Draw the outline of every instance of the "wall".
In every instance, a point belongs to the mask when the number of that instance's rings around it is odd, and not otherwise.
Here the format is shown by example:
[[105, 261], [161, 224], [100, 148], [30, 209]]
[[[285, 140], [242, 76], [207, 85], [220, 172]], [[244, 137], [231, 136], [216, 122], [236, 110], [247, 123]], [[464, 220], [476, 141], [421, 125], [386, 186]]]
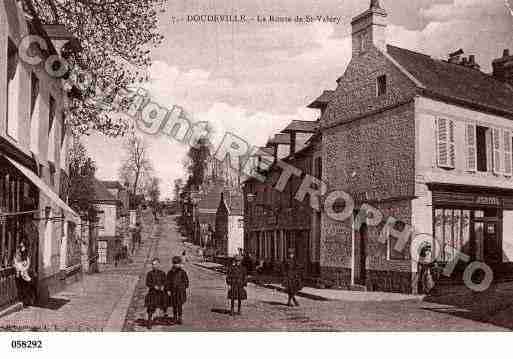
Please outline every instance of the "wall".
[[104, 213], [100, 215], [103, 217], [103, 228], [99, 228], [99, 237], [114, 237], [116, 234], [117, 209], [116, 205], [106, 204], [101, 204], [98, 206], [99, 210], [104, 211]]
[[[412, 220], [412, 200], [415, 193], [415, 114], [414, 101], [416, 90], [414, 84], [379, 51], [372, 47], [359, 56], [354, 56], [338, 83], [334, 96], [321, 119], [322, 137], [323, 179], [328, 185], [329, 191], [342, 190], [351, 195], [356, 202], [357, 207], [364, 203], [368, 203], [379, 209], [385, 217], [392, 216], [409, 224]], [[342, 223], [332, 220], [323, 211], [320, 251], [321, 276], [339, 285], [349, 285], [354, 281], [353, 265], [354, 247], [353, 226], [351, 217]], [[369, 228], [369, 238], [366, 248], [367, 287], [372, 289], [409, 292], [411, 288], [411, 262], [407, 256], [402, 260], [390, 260], [387, 256], [387, 245], [377, 242], [382, 226]], [[377, 76], [387, 75], [387, 93], [377, 97]]]
[[230, 215], [228, 218], [228, 255], [231, 256], [235, 255], [239, 253], [239, 248], [244, 250], [243, 236], [244, 238], [243, 227], [240, 221], [244, 220], [242, 216], [234, 216]]

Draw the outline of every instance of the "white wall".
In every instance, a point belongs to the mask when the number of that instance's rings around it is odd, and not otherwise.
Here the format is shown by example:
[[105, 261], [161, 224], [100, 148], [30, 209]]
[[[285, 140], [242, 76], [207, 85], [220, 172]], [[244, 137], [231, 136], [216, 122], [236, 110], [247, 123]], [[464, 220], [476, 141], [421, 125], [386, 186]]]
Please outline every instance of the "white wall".
[[243, 216], [228, 216], [228, 255], [231, 256], [238, 254], [238, 250], [239, 248], [243, 249], [243, 227], [242, 222]]
[[104, 236], [116, 236], [116, 211], [117, 209], [115, 205], [101, 204], [98, 209], [105, 212], [101, 215], [104, 218], [103, 223], [103, 228], [99, 228], [99, 236], [103, 237]]
[[[494, 127], [513, 130], [513, 121], [508, 119], [479, 112], [425, 98], [420, 97], [416, 99], [415, 108], [416, 130], [416, 181], [420, 183], [435, 182], [493, 187], [512, 188], [513, 184], [513, 178], [491, 173], [473, 173], [466, 171], [465, 134], [465, 125], [470, 123], [490, 127]], [[456, 169], [442, 169], [437, 166], [436, 131], [435, 120], [440, 117], [455, 121], [456, 159]]]

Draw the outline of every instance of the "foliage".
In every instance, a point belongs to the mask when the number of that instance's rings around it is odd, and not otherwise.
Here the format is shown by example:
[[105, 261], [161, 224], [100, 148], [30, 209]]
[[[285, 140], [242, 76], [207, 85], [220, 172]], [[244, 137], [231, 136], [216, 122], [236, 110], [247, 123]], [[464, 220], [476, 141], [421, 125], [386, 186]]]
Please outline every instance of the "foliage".
[[[62, 50], [61, 55], [69, 62], [71, 74], [89, 74], [91, 82], [90, 86], [81, 86], [79, 95], [70, 97], [66, 111], [68, 122], [75, 133], [87, 133], [92, 130], [97, 130], [106, 135], [115, 136], [124, 134], [128, 129], [128, 119], [116, 114], [117, 106], [115, 96], [127, 91], [148, 79], [148, 71], [151, 64], [151, 49], [161, 44], [164, 37], [158, 32], [158, 13], [165, 10], [165, 0], [34, 0], [25, 0], [25, 4], [45, 23], [58, 23], [64, 25], [67, 31], [73, 35], [76, 40], [68, 43]], [[77, 76], [78, 80], [84, 76]]]
[[129, 184], [129, 192], [134, 199], [136, 195], [144, 193], [144, 190], [152, 178], [153, 168], [148, 156], [148, 146], [144, 139], [136, 134], [135, 129], [132, 129], [128, 134], [124, 145], [125, 157], [119, 171], [120, 179], [124, 182]]
[[202, 186], [205, 180], [205, 176], [209, 158], [210, 154], [210, 143], [207, 138], [202, 138], [198, 140], [197, 145], [190, 148], [187, 155], [186, 168], [188, 173], [188, 177], [186, 183], [184, 187], [184, 192], [188, 192], [192, 191], [197, 190]]
[[72, 145], [69, 150], [70, 176], [70, 187], [69, 200], [71, 207], [80, 212], [87, 212], [90, 208], [91, 195], [94, 194], [94, 188], [93, 184], [96, 167], [95, 163], [87, 154], [85, 147], [76, 136], [73, 139]]
[[153, 207], [157, 207], [158, 203], [159, 203], [160, 193], [160, 181], [157, 177], [153, 177], [151, 178], [150, 178], [146, 185], [146, 191], [145, 189], [146, 194], [150, 201], [150, 205]]

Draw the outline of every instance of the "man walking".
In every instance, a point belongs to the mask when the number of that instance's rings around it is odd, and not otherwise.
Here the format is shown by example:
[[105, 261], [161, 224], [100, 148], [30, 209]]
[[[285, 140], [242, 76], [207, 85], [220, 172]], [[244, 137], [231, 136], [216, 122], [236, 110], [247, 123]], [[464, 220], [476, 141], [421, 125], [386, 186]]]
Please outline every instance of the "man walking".
[[242, 256], [236, 255], [233, 263], [229, 267], [227, 273], [226, 283], [229, 285], [228, 298], [231, 302], [231, 308], [230, 313], [233, 317], [235, 314], [234, 309], [235, 301], [237, 301], [238, 305], [237, 315], [241, 315], [241, 301], [247, 299], [247, 293], [245, 289], [247, 285], [247, 277], [246, 268], [241, 265], [242, 260]]
[[289, 256], [287, 260], [284, 265], [284, 274], [283, 285], [285, 288], [288, 295], [288, 299], [287, 306], [292, 306], [293, 302], [295, 306], [299, 306], [299, 304], [295, 297], [302, 288], [302, 276], [301, 269], [298, 265], [295, 259], [294, 249], [289, 247]]

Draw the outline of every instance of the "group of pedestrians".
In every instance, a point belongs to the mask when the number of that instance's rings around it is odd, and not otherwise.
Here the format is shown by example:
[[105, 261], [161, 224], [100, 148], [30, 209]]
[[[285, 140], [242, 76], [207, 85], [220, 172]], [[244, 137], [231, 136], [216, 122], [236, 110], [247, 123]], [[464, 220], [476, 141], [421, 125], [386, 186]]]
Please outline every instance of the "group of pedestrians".
[[153, 322], [153, 317], [157, 310], [161, 311], [163, 316], [166, 318], [168, 317], [167, 311], [170, 306], [173, 310], [173, 322], [177, 324], [182, 324], [182, 311], [183, 305], [186, 301], [187, 297], [187, 289], [189, 286], [189, 280], [187, 274], [182, 266], [182, 256], [175, 256], [172, 260], [172, 268], [166, 273], [160, 269], [160, 259], [155, 257], [152, 261], [152, 270], [146, 275], [146, 286], [149, 288], [145, 298], [145, 306], [147, 310], [147, 328], [151, 329]]

